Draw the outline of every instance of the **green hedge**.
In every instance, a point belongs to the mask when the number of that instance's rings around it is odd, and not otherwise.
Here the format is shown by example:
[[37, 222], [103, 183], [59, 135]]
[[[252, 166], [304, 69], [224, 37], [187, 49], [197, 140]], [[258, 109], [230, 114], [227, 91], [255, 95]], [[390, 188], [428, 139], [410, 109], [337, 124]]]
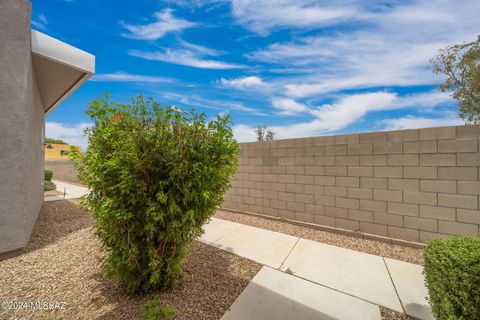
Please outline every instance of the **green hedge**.
[[44, 177], [45, 181], [51, 181], [53, 177], [53, 171], [49, 170], [44, 170]]
[[429, 298], [433, 313], [437, 320], [480, 320], [480, 238], [466, 237], [453, 237], [452, 238], [432, 240], [428, 244], [424, 252], [425, 264], [424, 270], [426, 277], [426, 283], [429, 293]]

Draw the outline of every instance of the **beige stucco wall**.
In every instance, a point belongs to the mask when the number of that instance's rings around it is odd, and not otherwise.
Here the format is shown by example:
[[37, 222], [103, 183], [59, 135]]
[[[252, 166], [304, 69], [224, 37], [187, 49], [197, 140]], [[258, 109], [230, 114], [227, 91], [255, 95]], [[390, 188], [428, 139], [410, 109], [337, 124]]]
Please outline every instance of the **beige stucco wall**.
[[0, 6], [0, 71], [0, 174], [2, 182], [0, 186], [0, 254], [16, 250], [25, 246], [29, 239], [31, 231], [35, 223], [43, 201], [43, 191], [42, 187], [43, 175], [43, 146], [42, 142], [44, 119], [44, 108], [39, 94], [35, 77], [33, 73], [32, 64], [30, 36], [30, 23], [31, 7], [29, 2], [25, 0], [1, 0]]
[[479, 235], [480, 214], [479, 207], [480, 184], [479, 177], [480, 155], [479, 151], [480, 125], [330, 136], [240, 144], [240, 170], [232, 181], [232, 185], [225, 197], [224, 208], [255, 213], [393, 238], [417, 242], [426, 242], [430, 239], [450, 235]]

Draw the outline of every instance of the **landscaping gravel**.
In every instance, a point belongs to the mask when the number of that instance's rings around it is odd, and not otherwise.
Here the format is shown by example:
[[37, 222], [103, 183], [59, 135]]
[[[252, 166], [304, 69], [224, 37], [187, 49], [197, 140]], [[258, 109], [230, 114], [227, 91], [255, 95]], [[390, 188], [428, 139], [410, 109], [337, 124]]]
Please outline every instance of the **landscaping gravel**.
[[[164, 293], [140, 294], [127, 294], [124, 286], [117, 281], [101, 277], [98, 257], [102, 256], [100, 245], [91, 228], [92, 216], [78, 207], [78, 200], [65, 200], [45, 203], [42, 209], [29, 244], [21, 255], [0, 262], [0, 303], [17, 302], [9, 307], [19, 307], [18, 302], [41, 302], [56, 302], [56, 310], [24, 308], [17, 310], [0, 310], [0, 319], [138, 319], [146, 302], [158, 298], [164, 306], [171, 305], [176, 309], [176, 319], [219, 319], [260, 269], [261, 265], [249, 260], [196, 241], [190, 247], [190, 253], [184, 263], [185, 276], [173, 290]], [[268, 229], [371, 253], [386, 255], [384, 251], [393, 246], [374, 241], [355, 238], [247, 215], [218, 211], [216, 217]], [[407, 316], [380, 307], [383, 320], [410, 320]], [[361, 245], [354, 246], [352, 242], [361, 241]], [[399, 260], [399, 256], [391, 256]]]
[[214, 217], [240, 223], [251, 226], [270, 230], [287, 234], [294, 236], [337, 246], [372, 254], [408, 262], [416, 264], [423, 265], [423, 250], [416, 248], [400, 245], [386, 243], [384, 242], [360, 238], [337, 233], [329, 232], [304, 226], [293, 224], [286, 221], [274, 220], [252, 215], [233, 212], [218, 209]]
[[30, 309], [12, 310], [0, 310], [0, 319], [137, 319], [147, 301], [158, 297], [164, 305], [173, 305], [176, 309], [176, 319], [219, 319], [259, 270], [261, 266], [254, 262], [195, 241], [190, 247], [190, 253], [184, 264], [185, 275], [176, 288], [169, 292], [146, 295], [139, 294], [133, 295], [126, 294], [124, 287], [116, 281], [106, 279], [101, 276], [97, 257], [102, 255], [98, 241], [91, 231], [91, 216], [80, 209], [72, 201], [57, 201], [44, 204], [31, 241], [24, 254], [0, 262], [0, 302], [28, 302], [32, 301], [65, 303], [64, 310], [34, 310]]

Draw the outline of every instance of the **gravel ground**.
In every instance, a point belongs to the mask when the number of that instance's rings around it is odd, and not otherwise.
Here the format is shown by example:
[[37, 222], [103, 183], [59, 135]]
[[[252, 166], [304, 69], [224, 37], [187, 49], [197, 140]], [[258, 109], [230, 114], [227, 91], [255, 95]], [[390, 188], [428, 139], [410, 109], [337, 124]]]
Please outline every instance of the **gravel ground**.
[[[56, 310], [0, 310], [0, 319], [137, 319], [147, 301], [156, 297], [165, 305], [173, 305], [176, 309], [176, 319], [219, 319], [259, 270], [262, 265], [196, 241], [190, 246], [190, 253], [184, 263], [185, 276], [172, 291], [161, 293], [128, 295], [121, 284], [116, 281], [106, 279], [101, 276], [97, 257], [102, 255], [99, 243], [91, 230], [92, 220], [91, 215], [80, 209], [76, 200], [45, 202], [29, 243], [22, 255], [0, 262], [0, 302], [64, 302], [64, 309]], [[359, 239], [251, 216], [218, 211], [217, 217], [298, 236], [371, 253], [386, 255], [382, 252], [392, 246], [374, 241]], [[382, 320], [409, 320], [407, 316], [381, 308]], [[360, 241], [361, 245], [351, 244]]]
[[190, 254], [184, 264], [185, 275], [176, 288], [170, 292], [145, 295], [128, 295], [118, 282], [104, 279], [99, 273], [98, 257], [101, 253], [98, 241], [91, 232], [91, 216], [78, 208], [73, 201], [57, 201], [45, 203], [30, 243], [22, 255], [0, 262], [0, 302], [18, 301], [65, 302], [65, 310], [0, 310], [0, 319], [137, 319], [146, 301], [158, 296], [164, 305], [173, 305], [177, 311], [177, 319], [219, 319], [261, 267], [257, 263], [195, 241], [190, 248]]
[[423, 250], [406, 246], [390, 244], [378, 241], [371, 240], [335, 233], [320, 230], [303, 226], [292, 224], [285, 221], [278, 221], [251, 215], [218, 210], [215, 215], [216, 218], [228, 220], [256, 227], [279, 232], [307, 239], [337, 246], [372, 254], [404, 261], [416, 264], [423, 265]]

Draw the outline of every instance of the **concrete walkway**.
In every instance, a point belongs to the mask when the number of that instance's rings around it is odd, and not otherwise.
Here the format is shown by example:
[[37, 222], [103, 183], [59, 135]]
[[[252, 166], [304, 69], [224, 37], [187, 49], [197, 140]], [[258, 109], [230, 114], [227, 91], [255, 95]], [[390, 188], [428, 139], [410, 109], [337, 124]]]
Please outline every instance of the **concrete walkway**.
[[[225, 314], [223, 319], [262, 319], [266, 318], [283, 319], [380, 319], [379, 306], [410, 315], [415, 318], [433, 320], [427, 300], [428, 292], [424, 285], [424, 279], [421, 266], [325, 244], [267, 230], [244, 225], [229, 221], [214, 218], [204, 227], [205, 233], [199, 240], [203, 242], [266, 265], [252, 281]], [[294, 275], [283, 272], [287, 270]]]
[[88, 193], [88, 188], [77, 185], [59, 181], [55, 180], [53, 180], [56, 186], [56, 190], [65, 193], [65, 197], [62, 193], [62, 195], [47, 196], [44, 197], [44, 201], [55, 201], [67, 199], [75, 199], [79, 198]]

